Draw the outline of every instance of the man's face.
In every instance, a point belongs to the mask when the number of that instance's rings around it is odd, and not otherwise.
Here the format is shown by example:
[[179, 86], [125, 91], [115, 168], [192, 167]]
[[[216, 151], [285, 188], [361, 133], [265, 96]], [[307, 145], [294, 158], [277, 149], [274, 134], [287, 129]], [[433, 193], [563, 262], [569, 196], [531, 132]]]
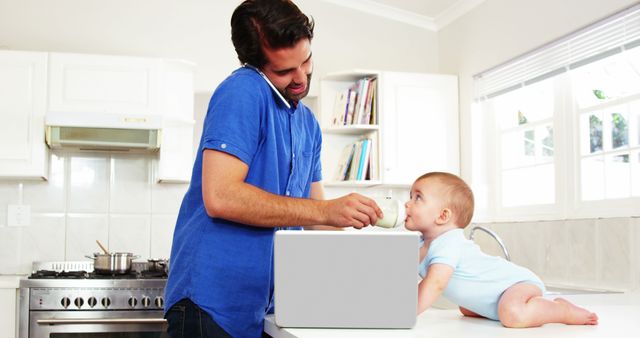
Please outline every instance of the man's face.
[[311, 56], [310, 43], [309, 39], [302, 39], [290, 48], [270, 49], [266, 47], [262, 48], [268, 61], [261, 70], [269, 79], [281, 94], [288, 100], [297, 102], [308, 95], [313, 68], [313, 64]]

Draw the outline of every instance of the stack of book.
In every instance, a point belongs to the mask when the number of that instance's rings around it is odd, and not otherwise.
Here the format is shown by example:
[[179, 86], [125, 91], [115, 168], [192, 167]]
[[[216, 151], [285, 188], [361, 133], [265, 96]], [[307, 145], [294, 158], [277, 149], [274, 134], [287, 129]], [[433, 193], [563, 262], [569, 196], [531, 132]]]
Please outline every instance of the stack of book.
[[375, 77], [369, 78], [366, 77], [359, 80], [352, 86], [348, 89], [337, 93], [334, 106], [334, 112], [332, 122], [333, 126], [352, 125], [373, 125], [377, 124], [377, 111], [376, 106], [377, 100], [376, 96], [377, 90], [377, 81]]
[[340, 157], [337, 170], [334, 179], [337, 181], [351, 181], [374, 180], [378, 180], [377, 154], [376, 145], [373, 138], [358, 140], [358, 141], [345, 147]]

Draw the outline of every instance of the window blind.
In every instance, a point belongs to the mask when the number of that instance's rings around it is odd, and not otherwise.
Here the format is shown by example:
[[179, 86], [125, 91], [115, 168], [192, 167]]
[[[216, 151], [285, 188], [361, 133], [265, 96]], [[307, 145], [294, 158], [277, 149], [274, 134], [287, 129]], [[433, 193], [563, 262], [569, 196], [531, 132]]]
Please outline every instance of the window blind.
[[500, 65], [480, 73], [474, 76], [475, 90], [475, 100], [479, 101], [494, 97], [567, 71], [635, 47], [640, 46], [640, 5], [635, 5], [616, 14], [586, 27]]

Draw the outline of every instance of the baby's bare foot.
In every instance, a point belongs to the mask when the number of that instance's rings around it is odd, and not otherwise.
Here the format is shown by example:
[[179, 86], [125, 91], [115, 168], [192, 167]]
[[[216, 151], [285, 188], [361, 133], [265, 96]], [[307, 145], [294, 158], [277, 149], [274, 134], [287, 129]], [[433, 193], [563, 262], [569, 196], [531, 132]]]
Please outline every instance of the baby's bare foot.
[[565, 321], [562, 323], [573, 325], [598, 325], [598, 317], [595, 313], [591, 312], [586, 309], [577, 306], [566, 300], [562, 298], [555, 298], [554, 301], [566, 307], [566, 314]]

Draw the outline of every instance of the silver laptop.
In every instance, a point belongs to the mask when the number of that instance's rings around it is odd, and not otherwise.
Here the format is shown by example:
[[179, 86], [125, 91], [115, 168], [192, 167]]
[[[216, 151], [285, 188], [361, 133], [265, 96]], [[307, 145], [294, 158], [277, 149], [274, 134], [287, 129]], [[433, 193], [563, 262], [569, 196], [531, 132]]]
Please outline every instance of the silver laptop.
[[368, 328], [410, 328], [415, 325], [417, 306], [417, 269], [419, 257], [419, 234], [414, 232], [334, 231], [278, 231], [275, 236], [274, 268], [275, 272], [275, 321], [279, 327]]

